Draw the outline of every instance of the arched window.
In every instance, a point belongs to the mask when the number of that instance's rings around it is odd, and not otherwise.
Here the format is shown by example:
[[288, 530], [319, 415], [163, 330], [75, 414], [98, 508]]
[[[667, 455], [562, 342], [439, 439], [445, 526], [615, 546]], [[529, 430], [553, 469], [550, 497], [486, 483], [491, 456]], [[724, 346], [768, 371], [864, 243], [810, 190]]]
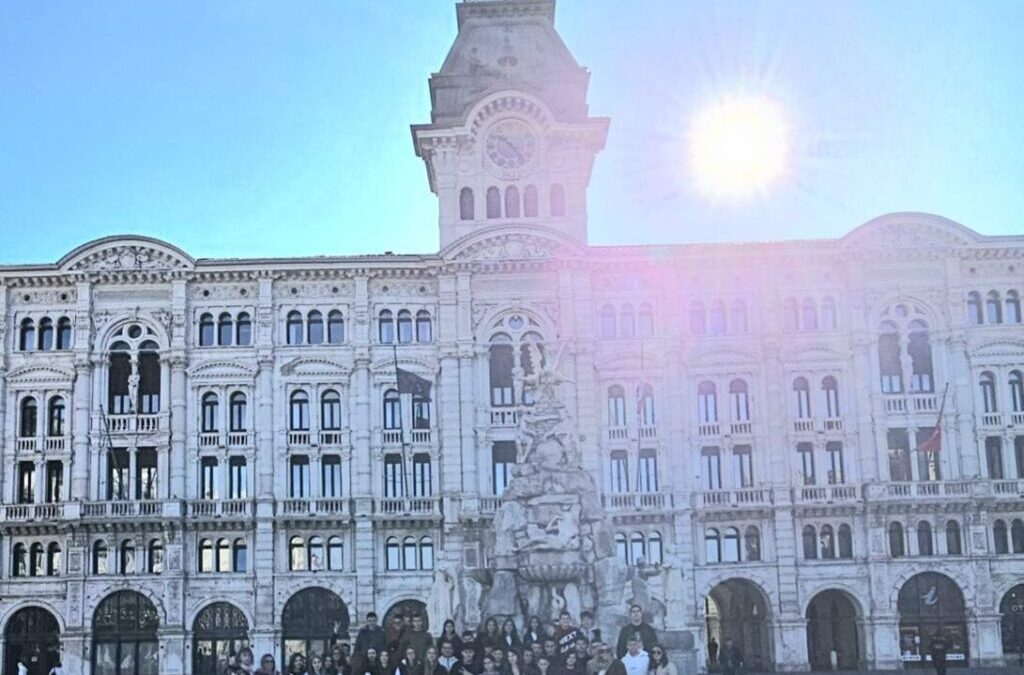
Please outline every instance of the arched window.
[[418, 549], [416, 541], [413, 537], [409, 536], [404, 538], [402, 545], [402, 570], [413, 570], [417, 569], [417, 565]]
[[803, 557], [806, 559], [817, 559], [818, 555], [818, 543], [816, 530], [814, 526], [809, 524], [804, 526], [802, 533], [802, 539]]
[[235, 344], [238, 346], [249, 346], [252, 342], [252, 325], [251, 316], [245, 312], [241, 312], [237, 318], [236, 327]]
[[327, 569], [334, 571], [338, 571], [344, 569], [343, 541], [339, 536], [333, 536], [329, 538], [327, 546]]
[[201, 428], [203, 433], [210, 433], [219, 431], [219, 400], [217, 394], [211, 392], [204, 394], [201, 400], [202, 418], [202, 423]]
[[241, 392], [234, 392], [230, 398], [230, 431], [235, 432], [243, 432], [247, 430], [247, 398], [245, 394]]
[[428, 536], [420, 538], [419, 555], [419, 569], [424, 570], [432, 570], [434, 567], [434, 554], [432, 538]]
[[52, 319], [47, 317], [40, 320], [39, 325], [39, 349], [42, 351], [52, 350], [54, 341], [54, 328]]
[[148, 566], [147, 571], [150, 574], [162, 574], [164, 569], [164, 564], [163, 560], [164, 552], [164, 548], [161, 539], [152, 539], [148, 545], [147, 554], [147, 562]]
[[832, 376], [827, 376], [822, 379], [821, 386], [825, 401], [826, 417], [831, 419], [840, 417], [838, 386], [836, 378]]
[[934, 382], [931, 350], [927, 325], [918, 320], [912, 322], [909, 326], [908, 352], [911, 359], [913, 379], [911, 385], [911, 391], [930, 393], [934, 391]]
[[628, 541], [624, 533], [618, 532], [615, 535], [616, 556], [625, 564], [629, 564], [629, 550]]
[[287, 345], [297, 345], [302, 344], [303, 338], [303, 321], [301, 313], [297, 311], [292, 311], [287, 316]]
[[802, 377], [798, 377], [793, 381], [794, 401], [794, 412], [797, 419], [809, 419], [811, 416], [811, 410], [809, 384], [806, 378]]
[[831, 525], [825, 524], [820, 528], [819, 535], [821, 554], [821, 559], [834, 559], [836, 556], [836, 547], [834, 531]]
[[918, 545], [918, 554], [922, 556], [930, 556], [934, 554], [933, 540], [932, 533], [932, 528], [929, 522], [925, 521], [920, 521], [917, 526], [916, 532]]
[[339, 393], [333, 390], [328, 390], [321, 395], [321, 413], [320, 426], [321, 430], [330, 431], [336, 431], [341, 429], [341, 399]]
[[1024, 374], [1019, 370], [1015, 370], [1010, 373], [1009, 380], [1009, 385], [1011, 397], [1011, 401], [1013, 412], [1024, 412]]
[[505, 216], [508, 218], [517, 218], [520, 214], [520, 199], [518, 189], [514, 186], [510, 186], [506, 188], [505, 195]]
[[120, 544], [120, 574], [125, 575], [135, 574], [136, 570], [136, 548], [133, 540], [127, 539]]
[[711, 306], [709, 312], [709, 329], [711, 334], [716, 335], [720, 335], [725, 334], [727, 330], [726, 317], [726, 313], [724, 303], [720, 302], [714, 302]]
[[500, 190], [496, 187], [492, 186], [487, 189], [486, 196], [486, 216], [490, 219], [501, 218], [501, 197]]
[[402, 428], [401, 417], [401, 405], [399, 393], [396, 389], [389, 389], [384, 393], [383, 402], [383, 425], [384, 429], [395, 430]]
[[814, 331], [818, 330], [818, 318], [816, 304], [812, 298], [805, 298], [801, 307], [801, 329], [804, 331]]
[[712, 528], [708, 528], [705, 532], [705, 557], [707, 563], [716, 563], [721, 562], [721, 544], [719, 530]]
[[759, 528], [753, 525], [749, 525], [745, 530], [744, 535], [744, 560], [751, 561], [761, 561], [761, 556], [760, 535]]
[[663, 555], [662, 538], [659, 532], [656, 531], [651, 533], [647, 540], [648, 546], [648, 564], [657, 565], [663, 564]]
[[92, 550], [92, 573], [97, 575], [108, 574], [108, 549], [105, 541], [99, 540], [94, 543]]
[[48, 419], [47, 432], [49, 436], [54, 437], [64, 436], [66, 431], [66, 406], [63, 398], [59, 396], [55, 396], [50, 399], [48, 406]]
[[231, 314], [224, 312], [218, 317], [217, 334], [217, 342], [219, 346], [231, 346], [234, 332], [234, 323]]
[[642, 426], [652, 426], [656, 424], [654, 401], [653, 388], [650, 384], [644, 383], [640, 389], [640, 413]]
[[429, 311], [425, 310], [419, 310], [416, 316], [416, 341], [420, 343], [427, 343], [432, 342], [432, 320]]
[[302, 537], [298, 536], [292, 536], [289, 541], [289, 571], [304, 571], [306, 568], [306, 552], [305, 543]]
[[201, 314], [199, 325], [199, 346], [204, 347], [215, 345], [215, 327], [213, 315], [208, 313]]
[[746, 303], [742, 300], [734, 300], [731, 306], [731, 313], [730, 318], [731, 332], [738, 333], [746, 333], [748, 330], [748, 316]]
[[710, 381], [703, 381], [698, 386], [698, 420], [704, 424], [718, 422], [717, 412], [716, 387], [714, 383]]
[[799, 311], [797, 301], [793, 298], [787, 298], [783, 304], [783, 326], [785, 331], [792, 332], [799, 330]]
[[413, 395], [412, 403], [413, 429], [431, 429], [431, 409], [430, 400], [420, 395]]
[[723, 539], [723, 562], [741, 562], [740, 545], [740, 537], [739, 530], [734, 527], [729, 527], [725, 529]]
[[690, 304], [689, 315], [689, 322], [690, 332], [696, 335], [700, 335], [706, 333], [706, 321], [704, 305], [699, 301], [694, 301]]
[[489, 376], [491, 392], [491, 405], [497, 407], [511, 406], [514, 404], [513, 397], [513, 373], [515, 354], [511, 339], [506, 335], [500, 334], [492, 338], [489, 350]]
[[565, 191], [562, 185], [556, 183], [551, 186], [550, 199], [550, 208], [551, 216], [556, 217], [561, 217], [565, 215], [566, 211]]
[[630, 535], [630, 560], [632, 564], [640, 564], [641, 561], [647, 563], [646, 548], [646, 542], [642, 533], [635, 532]]
[[393, 313], [389, 310], [385, 309], [380, 312], [378, 321], [379, 339], [380, 343], [385, 344], [390, 344], [394, 342], [394, 326]]
[[986, 298], [986, 322], [990, 324], [997, 324], [1002, 323], [1001, 303], [999, 293], [995, 291], [990, 291]]
[[247, 561], [248, 557], [247, 546], [247, 541], [243, 538], [236, 538], [233, 543], [232, 548], [232, 568], [234, 572], [242, 573], [247, 572]]
[[36, 334], [34, 320], [27, 318], [21, 321], [19, 335], [19, 349], [22, 351], [33, 351], [36, 346], [35, 338]]
[[231, 546], [228, 538], [221, 538], [217, 541], [216, 548], [215, 571], [220, 572], [229, 572], [232, 570], [231, 563]]
[[407, 344], [413, 342], [413, 322], [411, 312], [407, 310], [400, 310], [397, 315], [398, 343]]
[[838, 541], [839, 557], [842, 559], [852, 559], [853, 555], [852, 529], [848, 524], [841, 524], [838, 529]]
[[56, 344], [56, 349], [61, 350], [67, 350], [72, 348], [72, 325], [69, 317], [61, 317], [58, 321], [57, 327]]
[[1021, 312], [1020, 301], [1018, 291], [1011, 290], [1006, 293], [1004, 319], [1006, 323], [1021, 323]]
[[961, 530], [959, 524], [956, 520], [948, 520], [946, 526], [946, 547], [948, 555], [962, 555], [962, 543]]
[[891, 394], [903, 392], [902, 369], [900, 355], [899, 334], [896, 325], [891, 322], [884, 322], [881, 327], [879, 338], [879, 362], [882, 393]]
[[1011, 527], [1011, 549], [1014, 554], [1024, 553], [1024, 520], [1020, 519], [1013, 519]]
[[822, 330], [829, 331], [834, 331], [837, 327], [837, 321], [835, 301], [830, 297], [826, 297], [822, 300], [820, 317]]
[[631, 338], [635, 337], [635, 319], [632, 305], [626, 304], [621, 307], [619, 318], [619, 336], [625, 338]]
[[62, 551], [59, 543], [55, 542], [51, 542], [47, 547], [46, 562], [46, 576], [59, 576], [61, 572], [62, 558]]
[[626, 426], [625, 401], [625, 395], [624, 388], [618, 385], [614, 385], [608, 388], [608, 423], [609, 427], [622, 427]]
[[37, 436], [38, 426], [38, 409], [36, 399], [30, 396], [22, 399], [20, 406], [20, 414], [19, 435], [24, 438], [30, 438]]
[[324, 569], [324, 564], [325, 552], [323, 540], [320, 536], [314, 535], [308, 539], [308, 562], [310, 571], [319, 571]]
[[460, 219], [465, 221], [475, 219], [475, 210], [474, 191], [469, 187], [464, 187], [460, 190], [459, 201]]
[[307, 393], [303, 390], [297, 390], [291, 394], [289, 404], [289, 429], [292, 431], [308, 431], [310, 422], [309, 409], [309, 398]]
[[385, 551], [385, 569], [391, 571], [401, 569], [401, 555], [399, 542], [396, 537], [390, 537], [386, 540]]
[[729, 383], [730, 399], [730, 413], [733, 421], [738, 422], [745, 422], [750, 420], [750, 415], [748, 385], [745, 380], [739, 379], [734, 379]]
[[44, 548], [42, 543], [36, 542], [30, 546], [29, 573], [30, 576], [40, 576], [45, 574], [44, 559]]
[[538, 204], [538, 193], [536, 187], [533, 185], [527, 185], [524, 190], [523, 197], [524, 217], [537, 217], [539, 209]]
[[652, 337], [654, 333], [653, 312], [649, 304], [640, 304], [638, 316], [638, 335], [642, 338]]
[[14, 545], [12, 555], [12, 576], [19, 577], [28, 576], [28, 560], [27, 551], [25, 545], [19, 542]]
[[328, 342], [331, 344], [342, 344], [344, 341], [344, 319], [341, 311], [333, 310], [328, 314]]
[[991, 372], [986, 371], [981, 374], [979, 382], [984, 413], [995, 413], [998, 409], [997, 404], [995, 378]]
[[979, 292], [969, 292], [967, 300], [967, 319], [969, 324], [976, 325], [981, 325], [983, 322], [983, 314], [981, 298]]
[[993, 525], [993, 532], [994, 550], [996, 554], [1005, 554], [1009, 553], [1009, 542], [1007, 524], [1002, 520], [996, 520]]
[[903, 527], [901, 523], [894, 521], [888, 525], [888, 535], [890, 556], [895, 558], [905, 557], [905, 544]]
[[614, 307], [605, 304], [602, 308], [600, 318], [600, 337], [608, 339], [616, 337], [616, 313]]
[[307, 319], [307, 344], [322, 344], [324, 341], [324, 327], [323, 316], [320, 311], [315, 310], [308, 312]]

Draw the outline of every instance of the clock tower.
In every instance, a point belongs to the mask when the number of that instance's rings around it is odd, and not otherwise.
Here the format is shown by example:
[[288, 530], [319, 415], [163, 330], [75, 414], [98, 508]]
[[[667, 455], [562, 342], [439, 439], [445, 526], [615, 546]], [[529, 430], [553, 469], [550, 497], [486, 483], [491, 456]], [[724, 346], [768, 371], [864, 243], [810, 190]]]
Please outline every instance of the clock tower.
[[589, 72], [578, 64], [554, 28], [555, 0], [464, 0], [457, 5], [458, 34], [440, 70], [430, 77], [431, 123], [412, 126], [415, 151], [425, 162], [429, 184], [439, 201], [440, 248], [487, 228], [506, 226], [552, 228], [580, 242], [586, 243], [586, 192], [596, 154], [604, 147], [609, 119], [589, 117], [586, 100]]

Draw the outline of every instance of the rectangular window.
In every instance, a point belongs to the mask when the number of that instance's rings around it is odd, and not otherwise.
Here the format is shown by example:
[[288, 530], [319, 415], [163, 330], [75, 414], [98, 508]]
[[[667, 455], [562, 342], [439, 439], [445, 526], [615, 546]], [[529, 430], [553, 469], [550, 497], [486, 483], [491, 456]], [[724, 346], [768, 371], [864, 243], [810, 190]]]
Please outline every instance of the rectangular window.
[[610, 489], [612, 493], [625, 493], [629, 491], [628, 468], [628, 460], [625, 452], [618, 451], [611, 454], [610, 463]]
[[200, 499], [211, 500], [219, 498], [219, 468], [218, 459], [211, 457], [202, 457], [200, 464], [201, 473], [200, 476]]
[[1016, 475], [1018, 479], [1024, 479], [1024, 436], [1016, 436], [1014, 440], [1014, 449], [1016, 469]]
[[513, 378], [512, 373], [514, 366], [514, 352], [511, 344], [495, 344], [490, 347], [489, 369], [490, 373], [491, 401], [492, 406], [513, 406]]
[[625, 426], [625, 397], [620, 395], [613, 395], [608, 397], [608, 419], [610, 427], [621, 427]]
[[427, 497], [432, 496], [431, 469], [430, 454], [422, 453], [418, 453], [413, 456], [413, 497]]
[[401, 410], [401, 402], [399, 397], [394, 395], [384, 398], [384, 428], [390, 430], [402, 429]]
[[911, 460], [908, 433], [906, 429], [888, 429], [887, 434], [889, 472], [891, 481], [908, 481], [912, 480]]
[[800, 463], [800, 474], [802, 477], [802, 484], [807, 486], [816, 485], [814, 454], [814, 448], [812, 443], [803, 442], [797, 444], [797, 451]]
[[701, 449], [702, 462], [703, 484], [705, 489], [711, 491], [720, 490], [722, 486], [721, 479], [721, 462], [720, 451], [718, 447], [705, 447]]
[[431, 407], [430, 401], [417, 397], [413, 399], [413, 428], [422, 430], [426, 429], [430, 429]]
[[845, 477], [843, 455], [843, 447], [842, 442], [834, 441], [826, 442], [826, 452], [828, 459], [828, 484], [841, 484], [845, 483]]
[[336, 455], [327, 455], [322, 457], [322, 493], [324, 498], [339, 498], [343, 496], [341, 456]]
[[1004, 471], [1002, 457], [1002, 439], [999, 437], [987, 437], [985, 440], [986, 461], [989, 479], [1004, 479]]
[[[938, 452], [917, 452], [918, 460], [919, 480], [924, 481], [937, 481], [941, 480], [941, 469]], [[934, 435], [935, 427], [918, 428], [916, 435], [917, 447], [919, 447], [927, 441]]]
[[126, 449], [110, 450], [107, 454], [107, 500], [129, 500], [129, 457]]
[[130, 356], [126, 353], [116, 353], [111, 355], [108, 382], [108, 413], [116, 415], [128, 414], [132, 412], [132, 407], [129, 392], [129, 378], [131, 374], [131, 365]]
[[46, 467], [46, 501], [49, 503], [57, 503], [62, 501], [63, 495], [63, 479], [64, 471], [63, 462], [59, 461], [48, 461]]
[[749, 445], [737, 445], [732, 449], [733, 469], [733, 480], [734, 486], [741, 488], [746, 488], [753, 487], [752, 447]]
[[750, 420], [748, 399], [748, 395], [746, 391], [736, 391], [730, 393], [733, 421], [741, 422], [745, 422]]
[[384, 460], [384, 498], [401, 498], [404, 494], [403, 468], [402, 457], [397, 454], [386, 454]]
[[716, 395], [712, 393], [707, 394], [698, 394], [698, 406], [699, 422], [705, 424], [717, 422], [717, 412]]
[[824, 389], [827, 418], [840, 418], [838, 394], [838, 387], [827, 387]]
[[293, 456], [290, 461], [290, 498], [303, 499], [309, 497], [309, 458], [306, 456]]
[[148, 415], [160, 413], [160, 364], [158, 355], [151, 352], [144, 352], [139, 355], [138, 363], [139, 383], [139, 409], [141, 414]]
[[145, 500], [155, 500], [157, 496], [156, 482], [157, 476], [157, 454], [155, 448], [140, 448], [136, 457], [136, 499]]
[[17, 500], [19, 504], [29, 504], [34, 502], [35, 484], [35, 466], [33, 462], [29, 461], [23, 461], [18, 464], [18, 477], [17, 481], [18, 489], [18, 498]]
[[645, 449], [640, 451], [639, 455], [638, 474], [638, 492], [657, 492], [658, 486], [657, 453], [652, 449]]
[[492, 468], [493, 494], [501, 497], [512, 478], [511, 471], [517, 460], [517, 450], [515, 441], [496, 441], [492, 446]]
[[234, 456], [229, 459], [229, 499], [236, 500], [247, 499], [247, 461], [245, 457]]

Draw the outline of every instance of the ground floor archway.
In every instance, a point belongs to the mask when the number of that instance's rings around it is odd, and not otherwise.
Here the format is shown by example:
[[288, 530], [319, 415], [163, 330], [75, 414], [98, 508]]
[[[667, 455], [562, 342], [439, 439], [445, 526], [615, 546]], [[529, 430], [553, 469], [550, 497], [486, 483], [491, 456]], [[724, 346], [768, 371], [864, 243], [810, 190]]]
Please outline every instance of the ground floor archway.
[[1002, 648], [1007, 665], [1013, 665], [1024, 666], [1024, 584], [1019, 584], [1008, 591], [1001, 600], [1000, 604]]
[[239, 608], [227, 602], [215, 602], [202, 609], [193, 621], [193, 675], [221, 675], [227, 672], [230, 657], [238, 655], [240, 650], [249, 645], [248, 631], [249, 627], [247, 619]]
[[730, 640], [741, 650], [747, 672], [772, 670], [774, 665], [771, 647], [771, 633], [769, 603], [763, 590], [753, 582], [739, 578], [726, 580], [714, 587], [705, 599], [706, 640], [710, 643], [713, 638], [717, 644], [720, 658]]
[[282, 632], [282, 673], [286, 668], [293, 654], [301, 654], [307, 658], [314, 654], [323, 655], [330, 652], [332, 647], [348, 634], [350, 620], [348, 607], [337, 594], [324, 588], [308, 588], [295, 593], [287, 602], [283, 610], [281, 626]]
[[906, 666], [931, 667], [930, 659], [931, 643], [937, 635], [943, 636], [947, 644], [947, 661], [950, 666], [966, 665], [970, 656], [964, 596], [961, 590], [954, 581], [945, 575], [933, 572], [925, 572], [916, 575], [907, 580], [898, 593], [897, 610], [900, 618], [899, 627], [899, 638], [901, 658]]
[[156, 607], [150, 599], [135, 591], [122, 590], [107, 596], [97, 607], [93, 616], [93, 671], [93, 675], [159, 675], [159, 648], [157, 632], [159, 627], [159, 617]]
[[14, 613], [8, 621], [4, 630], [5, 648], [4, 675], [16, 675], [18, 671], [18, 660], [23, 659], [30, 675], [47, 675], [60, 658], [60, 628], [57, 620], [51, 612], [39, 607], [26, 607]]
[[847, 594], [838, 590], [830, 589], [818, 593], [811, 601], [807, 610], [807, 633], [808, 659], [812, 670], [818, 671], [845, 670], [857, 670], [860, 658], [860, 646], [857, 608]]

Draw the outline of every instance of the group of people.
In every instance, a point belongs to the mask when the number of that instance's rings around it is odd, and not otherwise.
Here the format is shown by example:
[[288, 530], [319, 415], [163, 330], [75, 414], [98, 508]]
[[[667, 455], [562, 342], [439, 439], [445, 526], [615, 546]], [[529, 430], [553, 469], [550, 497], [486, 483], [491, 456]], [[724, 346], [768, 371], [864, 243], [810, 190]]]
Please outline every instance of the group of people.
[[500, 623], [494, 618], [487, 619], [479, 629], [457, 633], [455, 621], [446, 620], [438, 637], [429, 634], [423, 615], [398, 616], [387, 626], [381, 626], [376, 612], [368, 613], [353, 645], [343, 642], [334, 645], [329, 654], [291, 654], [282, 674], [278, 669], [272, 654], [261, 657], [258, 670], [246, 669], [242, 661], [252, 662], [251, 657], [237, 660], [227, 675], [399, 675], [677, 675], [676, 667], [669, 661], [666, 650], [659, 644], [657, 632], [644, 618], [642, 607], [634, 605], [614, 644], [604, 641], [591, 613], [584, 610], [577, 625], [568, 611], [562, 611], [556, 623], [548, 624], [533, 616], [521, 632], [514, 621], [509, 618]]

